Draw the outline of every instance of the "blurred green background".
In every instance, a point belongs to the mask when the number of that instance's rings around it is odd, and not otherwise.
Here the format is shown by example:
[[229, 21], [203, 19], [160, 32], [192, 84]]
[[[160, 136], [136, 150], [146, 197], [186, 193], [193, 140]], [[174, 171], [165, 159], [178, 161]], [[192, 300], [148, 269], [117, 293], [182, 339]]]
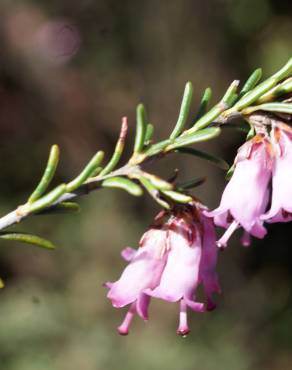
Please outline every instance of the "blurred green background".
[[[185, 81], [192, 80], [195, 88], [194, 101], [198, 104], [203, 88], [212, 85], [215, 103], [233, 79], [245, 79], [253, 69], [262, 66], [267, 77], [291, 57], [292, 3], [284, 0], [150, 0], [146, 1], [82, 0], [0, 0], [0, 139], [1, 176], [0, 209], [2, 215], [23, 203], [36, 184], [42, 172], [50, 145], [58, 142], [62, 152], [56, 183], [72, 179], [97, 149], [104, 149], [109, 156], [118, 134], [121, 116], [129, 116], [130, 131], [128, 153], [132, 144], [136, 103], [143, 101], [156, 128], [156, 139], [165, 138], [175, 122]], [[33, 217], [23, 222], [15, 230], [31, 231], [53, 240], [61, 247], [53, 252], [10, 242], [1, 242], [0, 270], [7, 287], [0, 292], [0, 370], [150, 370], [154, 369], [181, 370], [287, 370], [292, 368], [292, 275], [291, 224], [269, 226], [270, 233], [265, 240], [257, 241], [248, 249], [240, 247], [236, 236], [231, 246], [219, 257], [219, 270], [223, 295], [218, 298], [218, 310], [204, 315], [190, 313], [191, 333], [185, 340], [175, 335], [178, 305], [153, 300], [148, 324], [137, 318], [128, 337], [119, 337], [115, 330], [125, 311], [112, 308], [102, 285], [105, 281], [117, 279], [124, 265], [119, 255], [121, 249], [127, 245], [136, 246], [141, 234], [159, 209], [149, 197], [134, 199], [118, 190], [102, 190], [80, 200], [82, 212], [74, 215]], [[217, 205], [224, 185], [224, 173], [198, 159], [171, 156], [155, 166], [155, 170], [169, 177], [174, 167], [181, 168], [181, 180], [206, 175], [208, 182], [196, 190], [196, 194], [212, 208]], [[227, 130], [220, 139], [200, 146], [232, 162], [236, 149], [245, 136]]]

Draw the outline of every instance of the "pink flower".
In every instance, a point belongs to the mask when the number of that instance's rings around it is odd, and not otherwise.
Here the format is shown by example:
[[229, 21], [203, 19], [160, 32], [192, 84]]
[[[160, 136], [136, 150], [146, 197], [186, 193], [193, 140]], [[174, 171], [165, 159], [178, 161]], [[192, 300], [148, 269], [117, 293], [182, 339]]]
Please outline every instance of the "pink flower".
[[[153, 297], [160, 298], [172, 302], [180, 301], [180, 320], [177, 332], [181, 335], [185, 335], [190, 332], [187, 321], [187, 307], [198, 312], [205, 312], [205, 307], [203, 304], [196, 301], [195, 297], [196, 289], [202, 282], [207, 300], [207, 310], [215, 309], [215, 305], [212, 299], [212, 294], [216, 292], [220, 294], [220, 288], [218, 282], [217, 274], [215, 270], [217, 261], [216, 235], [213, 222], [202, 214], [201, 210], [193, 208], [188, 210], [181, 217], [177, 217], [169, 223], [169, 253], [166, 265], [161, 278], [160, 284], [151, 292], [148, 288], [147, 293]], [[189, 219], [191, 211], [193, 216]]]
[[261, 218], [269, 223], [280, 222], [287, 222], [292, 220], [292, 128], [284, 124], [276, 124], [272, 130], [272, 138], [275, 154], [275, 158], [273, 168], [272, 193], [272, 202], [270, 210]]
[[269, 189], [268, 187], [271, 175], [272, 165], [272, 153], [271, 144], [267, 136], [262, 134], [258, 134], [252, 139], [244, 144], [239, 150], [235, 162], [235, 169], [231, 179], [224, 190], [219, 207], [213, 211], [205, 214], [213, 217], [216, 225], [227, 228], [226, 232], [216, 244], [220, 247], [226, 247], [228, 239], [237, 228], [242, 227], [245, 231], [242, 241], [244, 245], [250, 245], [249, 234], [261, 238], [265, 236], [266, 230], [260, 217], [265, 212], [269, 197]]
[[152, 228], [144, 234], [140, 242], [140, 248], [136, 251], [128, 247], [122, 251], [122, 255], [126, 260], [130, 262], [122, 274], [119, 280], [113, 283], [105, 283], [110, 289], [107, 296], [112, 302], [113, 306], [119, 308], [131, 304], [129, 311], [126, 316], [124, 321], [118, 329], [119, 333], [123, 335], [128, 334], [128, 329], [134, 315], [136, 312], [142, 319], [147, 320], [148, 316], [148, 307], [150, 299], [143, 291], [147, 288], [154, 288], [159, 282], [163, 268], [166, 262], [166, 230]]
[[207, 300], [207, 311], [216, 307], [212, 299], [212, 294], [220, 291], [217, 276], [215, 269], [217, 261], [217, 251], [214, 226], [212, 220], [203, 215], [201, 206], [192, 204], [176, 206], [172, 213], [164, 213], [155, 220], [160, 223], [144, 234], [137, 252], [127, 249], [122, 252], [126, 258], [130, 254], [131, 261], [118, 281], [110, 285], [109, 297], [115, 307], [121, 307], [131, 303], [131, 307], [122, 324], [118, 329], [121, 334], [127, 334], [130, 323], [135, 313], [147, 320], [147, 308], [151, 297], [161, 298], [169, 302], [180, 302], [180, 318], [177, 332], [182, 335], [189, 334], [189, 329], [187, 319], [187, 307], [198, 312], [204, 312], [206, 309], [204, 304], [196, 300], [196, 289], [202, 282]]

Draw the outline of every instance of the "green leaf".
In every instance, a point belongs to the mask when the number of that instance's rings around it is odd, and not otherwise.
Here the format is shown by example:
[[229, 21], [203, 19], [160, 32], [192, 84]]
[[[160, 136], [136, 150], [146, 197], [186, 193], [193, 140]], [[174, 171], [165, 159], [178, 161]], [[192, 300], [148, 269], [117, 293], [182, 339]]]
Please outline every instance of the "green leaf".
[[239, 80], [234, 80], [229, 86], [220, 102], [215, 105], [211, 110], [204, 115], [188, 130], [184, 132], [182, 136], [191, 134], [199, 131], [205, 128], [215, 120], [220, 114], [231, 106], [234, 102], [234, 101], [237, 97], [237, 96], [236, 92], [239, 84]]
[[[159, 190], [171, 190], [173, 189], [173, 185], [170, 183], [152, 174], [146, 173], [148, 172], [143, 172], [142, 176], [150, 181], [154, 187], [158, 189]], [[139, 179], [140, 176], [136, 174], [135, 178]]]
[[224, 170], [228, 170], [230, 168], [229, 167], [228, 163], [224, 160], [218, 157], [212, 155], [208, 153], [192, 148], [178, 148], [176, 151], [176, 152], [181, 153], [193, 155], [206, 160], [214, 164], [220, 168]]
[[179, 203], [188, 203], [192, 201], [192, 197], [179, 192], [173, 191], [162, 191], [163, 194], [172, 200]]
[[275, 87], [274, 93], [275, 94], [273, 95], [278, 97], [292, 92], [292, 77], [290, 77], [281, 84]]
[[142, 176], [139, 176], [139, 180], [140, 182], [152, 198], [161, 206], [166, 209], [170, 209], [170, 207], [168, 203], [162, 199], [161, 200], [159, 192], [156, 188], [149, 180]]
[[39, 211], [44, 208], [51, 206], [58, 198], [66, 192], [66, 186], [65, 184], [61, 184], [44, 196], [33, 203], [31, 204], [27, 204], [27, 212], [30, 213]]
[[118, 188], [126, 191], [132, 195], [135, 196], [140, 196], [144, 193], [142, 189], [139, 185], [128, 179], [123, 177], [112, 177], [103, 181], [101, 184], [102, 187], [113, 188]]
[[171, 140], [175, 139], [183, 130], [186, 124], [189, 115], [191, 103], [192, 102], [193, 90], [193, 86], [191, 82], [187, 82], [185, 88], [182, 101], [178, 119], [173, 131], [172, 132], [170, 136]]
[[212, 108], [195, 123], [193, 127], [184, 132], [182, 136], [192, 135], [194, 133], [200, 131], [206, 127], [210, 124], [227, 108], [225, 105], [219, 103]]
[[209, 128], [206, 128], [189, 135], [183, 135], [175, 139], [175, 141], [171, 144], [166, 147], [165, 151], [169, 151], [175, 149], [185, 146], [200, 142], [207, 141], [218, 136], [221, 132], [221, 129], [217, 127], [213, 127]]
[[40, 214], [42, 215], [55, 213], [60, 214], [75, 213], [80, 211], [80, 207], [77, 203], [73, 202], [62, 202], [58, 204], [51, 207], [47, 209], [42, 210], [38, 213], [36, 214]]
[[202, 97], [198, 111], [198, 112], [195, 118], [195, 122], [205, 114], [207, 109], [208, 104], [211, 99], [212, 95], [212, 91], [210, 87], [206, 88]]
[[235, 163], [229, 168], [229, 169], [225, 176], [226, 180], [230, 180], [234, 172], [236, 166]]
[[292, 70], [292, 57], [279, 71], [269, 78], [261, 83], [241, 98], [237, 102], [233, 107], [232, 110], [236, 111], [240, 111], [244, 108], [249, 106], [257, 100], [268, 91], [272, 88], [283, 79], [291, 74]]
[[236, 94], [240, 81], [238, 80], [234, 80], [230, 85], [224, 95], [220, 103], [221, 104], [226, 106], [224, 110], [231, 106], [237, 96], [237, 94]]
[[58, 145], [53, 145], [51, 148], [48, 161], [43, 175], [39, 183], [34, 191], [31, 195], [28, 200], [28, 203], [32, 203], [38, 199], [44, 194], [53, 178], [57, 168], [59, 161], [60, 151]]
[[252, 106], [244, 109], [242, 112], [242, 114], [249, 114], [255, 111], [260, 110], [272, 112], [278, 112], [283, 113], [292, 114], [292, 104], [286, 103], [268, 103], [264, 104], [261, 104], [256, 106]]
[[143, 104], [139, 104], [136, 109], [136, 133], [134, 147], [134, 153], [140, 153], [143, 149], [145, 141], [146, 126], [146, 122], [147, 122], [145, 109]]
[[96, 170], [93, 171], [91, 175], [91, 177], [95, 177], [100, 174], [101, 170], [102, 172], [102, 167], [97, 167]]
[[5, 286], [5, 284], [2, 278], [0, 278], [0, 289], [3, 289]]
[[128, 130], [127, 117], [123, 117], [122, 119], [122, 123], [118, 140], [116, 144], [114, 152], [110, 160], [103, 170], [99, 173], [99, 176], [104, 176], [109, 173], [115, 168], [119, 161], [122, 155], [124, 149], [127, 132]]
[[272, 78], [278, 81], [280, 81], [289, 76], [292, 74], [292, 56], [285, 65], [277, 72], [270, 78]]
[[176, 189], [179, 191], [183, 191], [182, 192], [186, 190], [191, 189], [195, 187], [199, 186], [206, 182], [206, 178], [204, 177], [200, 177], [202, 178], [198, 178], [181, 183], [179, 183], [176, 185]]
[[260, 67], [253, 72], [244, 85], [239, 94], [240, 99], [243, 96], [255, 87], [261, 78], [262, 76], [262, 70]]
[[148, 123], [146, 127], [145, 138], [144, 143], [145, 145], [149, 145], [153, 137], [154, 132], [154, 128], [153, 124], [149, 123]]
[[288, 78], [288, 79], [277, 85], [272, 89], [260, 97], [256, 102], [258, 104], [266, 103], [270, 101], [274, 100], [283, 95], [284, 95], [288, 94], [292, 92], [292, 77]]
[[43, 248], [50, 249], [54, 249], [57, 247], [50, 241], [42, 238], [35, 235], [25, 233], [15, 232], [11, 233], [9, 232], [5, 232], [0, 234], [0, 238], [7, 240], [16, 241], [28, 244], [30, 244]]
[[167, 146], [167, 145], [172, 142], [168, 139], [166, 139], [150, 146], [144, 153], [144, 155], [148, 157], [156, 155], [162, 152]]
[[79, 187], [90, 177], [95, 173], [98, 167], [102, 161], [104, 156], [104, 152], [99, 150], [85, 167], [81, 173], [73, 180], [66, 185], [66, 190], [67, 192], [71, 192], [75, 190]]

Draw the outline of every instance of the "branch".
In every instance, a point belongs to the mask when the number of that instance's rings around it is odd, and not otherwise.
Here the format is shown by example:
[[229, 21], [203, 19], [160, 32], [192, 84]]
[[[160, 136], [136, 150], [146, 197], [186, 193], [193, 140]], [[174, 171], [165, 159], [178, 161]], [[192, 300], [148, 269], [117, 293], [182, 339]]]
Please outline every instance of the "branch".
[[[46, 194], [47, 189], [56, 171], [59, 160], [59, 149], [56, 145], [52, 147], [46, 168], [40, 182], [25, 204], [20, 206], [15, 210], [0, 218], [0, 231], [20, 222], [28, 216], [63, 210], [77, 210], [79, 206], [71, 201], [104, 187], [120, 188], [135, 196], [140, 196], [145, 189], [159, 205], [165, 208], [169, 208], [176, 203], [188, 203], [192, 198], [185, 191], [193, 185], [202, 183], [201, 179], [194, 179], [187, 181], [186, 187], [162, 179], [141, 169], [143, 165], [151, 160], [158, 160], [170, 153], [186, 153], [198, 156], [226, 169], [226, 162], [211, 155], [197, 150], [191, 150], [190, 146], [196, 143], [213, 139], [221, 134], [221, 128], [233, 126], [231, 122], [239, 118], [249, 124], [251, 128], [249, 135], [253, 135], [255, 126], [261, 124], [256, 117], [260, 117], [263, 122], [269, 122], [264, 118], [273, 115], [292, 115], [290, 94], [292, 90], [291, 78], [292, 70], [292, 59], [290, 59], [283, 68], [266, 80], [258, 84], [262, 73], [259, 68], [249, 77], [242, 89], [238, 92], [239, 80], [233, 81], [226, 91], [221, 100], [207, 112], [207, 107], [211, 97], [211, 89], [207, 88], [204, 93], [194, 122], [189, 125], [189, 117], [193, 92], [193, 87], [191, 81], [186, 84], [177, 121], [169, 137], [156, 143], [152, 142], [154, 127], [148, 120], [144, 106], [140, 103], [137, 108], [136, 117], [137, 121], [136, 134], [133, 153], [126, 164], [118, 169], [115, 168], [119, 163], [124, 149], [128, 129], [127, 118], [123, 117], [119, 137], [113, 154], [106, 166], [101, 166], [104, 156], [103, 151], [98, 151], [75, 179], [66, 184], [61, 184]], [[234, 126], [241, 127], [235, 122]]]

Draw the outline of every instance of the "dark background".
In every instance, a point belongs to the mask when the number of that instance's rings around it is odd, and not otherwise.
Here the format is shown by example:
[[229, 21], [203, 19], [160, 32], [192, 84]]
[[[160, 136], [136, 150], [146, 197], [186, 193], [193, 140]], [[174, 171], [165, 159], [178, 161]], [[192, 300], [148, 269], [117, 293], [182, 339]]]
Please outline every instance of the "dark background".
[[[25, 201], [41, 175], [51, 144], [58, 143], [61, 148], [61, 160], [55, 184], [72, 179], [97, 149], [104, 149], [109, 157], [118, 134], [121, 116], [129, 116], [130, 131], [127, 153], [131, 151], [136, 104], [143, 101], [156, 128], [155, 139], [165, 138], [175, 123], [185, 82], [190, 79], [194, 84], [194, 113], [204, 87], [212, 86], [216, 103], [233, 79], [245, 80], [256, 67], [262, 66], [267, 77], [284, 64], [291, 55], [292, 11], [291, 1], [263, 0], [176, 0], [144, 1], [84, 0], [80, 1], [54, 0], [16, 1], [0, 0], [0, 148], [1, 170], [0, 210], [3, 215]], [[190, 313], [192, 334], [184, 340], [175, 334], [178, 306], [153, 300], [148, 324], [135, 319], [130, 335], [124, 339], [114, 332], [124, 312], [111, 307], [101, 283], [118, 278], [124, 264], [118, 254], [125, 245], [136, 246], [141, 235], [159, 209], [148, 196], [136, 200], [119, 190], [102, 190], [80, 200], [82, 212], [76, 215], [32, 217], [18, 226], [17, 230], [31, 231], [53, 240], [61, 247], [53, 252], [6, 241], [1, 242], [0, 272], [7, 285], [0, 298], [0, 370], [130, 370], [134, 369], [203, 370], [287, 370], [292, 368], [292, 277], [291, 224], [269, 226], [269, 235], [248, 249], [241, 247], [236, 236], [228, 249], [220, 255], [219, 264], [220, 279], [223, 292], [216, 311], [203, 315]], [[198, 159], [172, 157], [155, 166], [156, 171], [169, 177], [174, 167], [180, 167], [182, 180], [207, 175], [208, 182], [194, 193], [212, 208], [218, 204], [224, 184], [224, 172]], [[219, 138], [201, 147], [232, 162], [236, 149], [245, 138], [238, 132], [227, 131]]]

